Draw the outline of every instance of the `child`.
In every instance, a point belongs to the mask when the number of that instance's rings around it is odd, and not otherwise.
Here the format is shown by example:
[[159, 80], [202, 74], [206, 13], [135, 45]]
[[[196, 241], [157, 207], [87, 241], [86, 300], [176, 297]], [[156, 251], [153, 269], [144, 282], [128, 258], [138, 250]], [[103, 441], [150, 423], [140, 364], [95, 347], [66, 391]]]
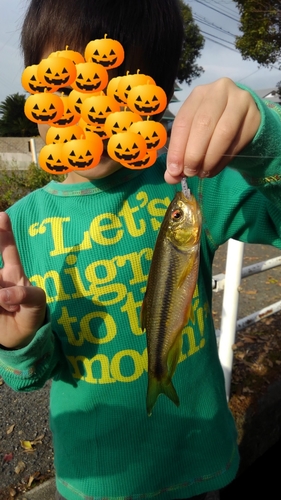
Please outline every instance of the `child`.
[[[193, 91], [177, 115], [172, 132], [165, 176], [166, 156], [159, 157], [153, 167], [140, 171], [127, 170], [104, 155], [99, 165], [91, 170], [70, 173], [62, 184], [53, 182], [23, 199], [0, 216], [0, 249], [3, 261], [0, 277], [0, 370], [7, 383], [16, 390], [34, 390], [43, 386], [47, 379], [52, 378], [50, 409], [55, 458], [57, 488], [61, 497], [70, 500], [102, 498], [141, 498], [157, 496], [162, 499], [205, 498], [206, 492], [224, 487], [235, 477], [239, 462], [235, 425], [226, 401], [222, 370], [219, 362], [211, 311], [212, 307], [211, 266], [216, 249], [231, 237], [244, 241], [271, 244], [281, 247], [280, 212], [280, 149], [281, 115], [278, 109], [271, 109], [249, 90], [240, 88], [227, 78]], [[121, 41], [127, 58], [118, 73], [140, 69], [151, 76], [171, 97], [181, 48], [182, 28], [177, 0], [60, 0], [32, 0], [21, 33], [26, 65], [36, 64], [54, 50], [64, 49], [67, 44], [72, 49], [82, 51], [88, 41], [107, 35]], [[167, 397], [159, 396], [151, 417], [146, 414], [147, 363], [146, 338], [140, 327], [139, 315], [156, 237], [163, 217], [182, 175], [189, 175], [189, 187], [199, 202], [203, 218], [200, 270], [193, 301], [194, 319], [184, 328], [182, 353], [173, 379], [180, 401], [178, 409]]]

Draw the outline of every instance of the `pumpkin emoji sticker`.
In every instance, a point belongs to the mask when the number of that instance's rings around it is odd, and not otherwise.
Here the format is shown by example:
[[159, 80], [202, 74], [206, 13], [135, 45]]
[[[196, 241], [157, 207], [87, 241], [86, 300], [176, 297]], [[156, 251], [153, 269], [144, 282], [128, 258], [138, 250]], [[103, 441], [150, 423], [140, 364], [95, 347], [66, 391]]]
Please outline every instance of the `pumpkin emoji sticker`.
[[89, 42], [86, 47], [85, 52], [85, 57], [86, 61], [91, 61], [99, 64], [103, 66], [104, 68], [109, 69], [115, 68], [121, 65], [124, 59], [124, 50], [121, 44], [116, 40], [111, 39], [106, 36], [102, 39], [97, 39]]
[[25, 103], [24, 110], [27, 117], [32, 121], [39, 124], [47, 124], [52, 123], [57, 120], [61, 118], [64, 112], [64, 107], [63, 103], [61, 99], [58, 95], [52, 93], [44, 92], [29, 96]]

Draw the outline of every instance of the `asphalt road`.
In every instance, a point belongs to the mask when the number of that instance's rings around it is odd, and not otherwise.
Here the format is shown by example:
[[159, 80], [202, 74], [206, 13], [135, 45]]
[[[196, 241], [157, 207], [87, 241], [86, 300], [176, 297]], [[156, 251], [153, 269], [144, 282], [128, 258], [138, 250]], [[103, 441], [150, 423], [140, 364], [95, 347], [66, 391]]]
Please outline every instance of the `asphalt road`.
[[[1, 466], [0, 479], [0, 500], [7, 500], [13, 498], [20, 490], [24, 491], [28, 483], [34, 485], [49, 478], [54, 474], [53, 463], [53, 454], [50, 431], [48, 427], [49, 383], [42, 390], [30, 393], [15, 393], [0, 379], [0, 462]], [[241, 298], [238, 318], [243, 317], [263, 307], [279, 300], [281, 296], [281, 267], [248, 278], [242, 282]], [[246, 245], [244, 256], [244, 266], [281, 255], [279, 251], [270, 247], [261, 245]], [[218, 250], [214, 264], [213, 275], [224, 272], [226, 249], [225, 246]], [[214, 301], [213, 308], [216, 327], [219, 327], [222, 296], [222, 292], [214, 294]], [[259, 487], [261, 487], [262, 476], [259, 476]], [[228, 497], [223, 497], [229, 499], [233, 498], [230, 492]], [[25, 450], [30, 446], [30, 451]]]

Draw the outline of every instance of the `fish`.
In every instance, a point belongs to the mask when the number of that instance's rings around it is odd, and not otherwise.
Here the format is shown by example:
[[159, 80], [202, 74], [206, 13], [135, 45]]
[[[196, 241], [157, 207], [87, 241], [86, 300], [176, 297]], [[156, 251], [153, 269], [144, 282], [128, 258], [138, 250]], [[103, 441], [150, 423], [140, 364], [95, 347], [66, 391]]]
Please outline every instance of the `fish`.
[[177, 366], [182, 347], [182, 331], [192, 314], [192, 300], [198, 277], [202, 218], [199, 206], [195, 198], [189, 191], [187, 196], [179, 190], [175, 195], [167, 210], [159, 231], [154, 250], [148, 277], [146, 290], [141, 309], [141, 325], [142, 331], [146, 330], [148, 361], [148, 381], [146, 403], [147, 414], [150, 416], [159, 394], [165, 394], [177, 407], [180, 403], [179, 398], [173, 384], [172, 379]]

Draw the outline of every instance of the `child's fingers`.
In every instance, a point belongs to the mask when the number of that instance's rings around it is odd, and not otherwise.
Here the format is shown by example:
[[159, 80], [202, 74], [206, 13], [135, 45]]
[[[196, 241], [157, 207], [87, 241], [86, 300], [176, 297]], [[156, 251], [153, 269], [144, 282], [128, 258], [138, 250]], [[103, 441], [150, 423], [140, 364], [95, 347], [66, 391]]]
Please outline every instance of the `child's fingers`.
[[30, 306], [35, 308], [39, 308], [45, 305], [45, 292], [41, 288], [35, 287], [31, 286], [13, 286], [6, 288], [0, 288], [0, 306], [4, 309], [8, 311], [14, 310], [18, 310], [20, 305]]
[[177, 114], [173, 123], [167, 156], [167, 166], [166, 179], [169, 183], [169, 178], [174, 183], [173, 179], [177, 179], [176, 182], [183, 176], [183, 172], [185, 152], [189, 138], [189, 134], [192, 124], [193, 118], [200, 103], [201, 98], [193, 93], [182, 105]]
[[[210, 144], [218, 134], [217, 133], [217, 125], [221, 117], [221, 115], [224, 111], [224, 107], [217, 106], [216, 110], [213, 110], [213, 103], [211, 99], [204, 101], [204, 109], [199, 109], [197, 114], [194, 117], [191, 130], [190, 129], [189, 137], [184, 156], [184, 166], [183, 171], [186, 176], [193, 176], [198, 174], [208, 159], [209, 148]], [[216, 154], [215, 162], [209, 165], [216, 164], [216, 161], [225, 150], [225, 144], [218, 143], [220, 144], [220, 153]]]
[[215, 132], [217, 124], [224, 112], [227, 102], [227, 94], [221, 91], [219, 84], [211, 89], [212, 85], [205, 85], [207, 86], [198, 87], [192, 92], [180, 109], [174, 121], [169, 146], [167, 158], [167, 174], [165, 177], [168, 182], [170, 178], [177, 178], [178, 181], [182, 175], [191, 176], [198, 175], [202, 167], [212, 137]]
[[14, 286], [12, 285], [30, 286], [30, 283], [25, 275], [13, 234], [11, 223], [8, 215], [4, 212], [0, 212], [0, 252], [3, 263], [3, 267], [0, 271], [0, 286], [7, 288]]
[[249, 93], [235, 86], [232, 90], [228, 97], [227, 104], [217, 123], [214, 131], [211, 137], [199, 174], [201, 176], [213, 176], [220, 172], [253, 138], [260, 124], [260, 113], [253, 99]]
[[211, 177], [220, 172], [245, 146], [254, 137], [260, 122], [259, 112], [251, 95], [246, 91], [239, 88], [230, 79], [224, 78], [211, 84], [198, 87], [192, 92], [179, 111], [175, 119], [172, 130], [167, 159], [167, 170], [165, 174], [165, 180], [170, 183], [179, 182], [183, 176], [190, 177], [196, 175], [203, 177]]
[[21, 266], [21, 262], [15, 242], [13, 234], [10, 220], [8, 216], [5, 212], [0, 212], [0, 253], [2, 257], [5, 267], [6, 265], [17, 266]]
[[197, 174], [204, 177], [214, 176], [222, 170], [240, 150], [239, 140], [241, 136], [241, 130], [243, 126], [245, 115], [240, 114], [236, 114], [235, 106], [234, 103], [228, 104], [227, 107], [222, 114], [215, 127], [209, 141], [204, 157], [202, 158], [200, 168]]

